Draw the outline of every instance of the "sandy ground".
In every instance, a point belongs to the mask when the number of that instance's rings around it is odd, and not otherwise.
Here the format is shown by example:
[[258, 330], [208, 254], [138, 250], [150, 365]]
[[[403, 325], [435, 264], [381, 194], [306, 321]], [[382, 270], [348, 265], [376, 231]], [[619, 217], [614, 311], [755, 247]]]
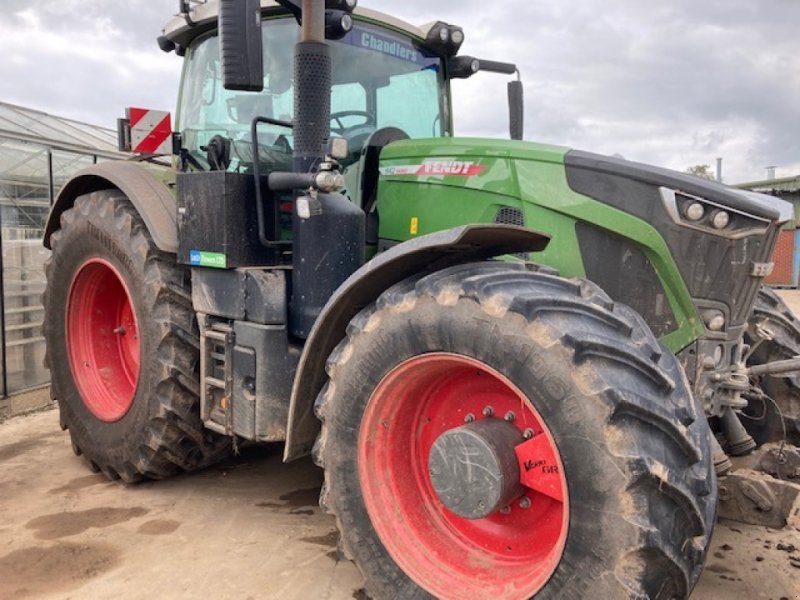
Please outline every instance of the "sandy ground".
[[234, 598], [238, 600], [269, 598], [292, 600], [356, 598], [362, 581], [353, 564], [337, 561], [336, 536], [332, 519], [319, 511], [317, 502], [322, 473], [308, 460], [283, 466], [276, 449], [258, 449], [230, 462], [188, 476], [127, 487], [106, 481], [102, 476], [91, 474], [81, 460], [72, 454], [67, 434], [59, 431], [56, 410], [6, 421], [0, 428], [0, 600], [34, 598], [107, 599]]
[[796, 290], [778, 290], [778, 294], [795, 314], [796, 315], [800, 314], [800, 291]]
[[[212, 598], [304, 600], [360, 598], [361, 578], [352, 563], [336, 561], [336, 535], [332, 519], [319, 511], [317, 502], [322, 473], [307, 460], [283, 466], [275, 449], [258, 449], [227, 463], [196, 474], [129, 487], [107, 482], [103, 477], [91, 474], [71, 451], [67, 434], [59, 431], [55, 410], [9, 421], [0, 426], [0, 599], [129, 599]], [[800, 599], [800, 531], [776, 531], [722, 521], [717, 527], [706, 570], [692, 598], [698, 600]]]
[[[0, 426], [0, 600], [31, 598], [60, 599], [137, 599], [206, 598], [306, 600], [360, 598], [361, 578], [353, 564], [337, 561], [336, 536], [333, 520], [316, 507], [322, 473], [307, 460], [283, 466], [276, 448], [257, 449], [227, 463], [196, 474], [129, 487], [107, 482], [103, 477], [91, 474], [71, 452], [68, 435], [59, 430], [55, 410], [10, 420]], [[774, 530], [721, 521], [717, 526], [704, 575], [691, 598], [697, 600], [800, 600], [800, 531]], [[783, 294], [800, 313], [800, 291]]]

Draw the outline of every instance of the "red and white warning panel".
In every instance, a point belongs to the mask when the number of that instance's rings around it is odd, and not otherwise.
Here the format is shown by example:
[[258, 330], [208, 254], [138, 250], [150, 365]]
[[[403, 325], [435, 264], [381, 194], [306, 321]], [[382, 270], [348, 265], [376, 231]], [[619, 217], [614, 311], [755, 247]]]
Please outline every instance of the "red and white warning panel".
[[172, 137], [171, 116], [169, 112], [144, 109], [140, 108], [128, 108], [126, 112], [130, 127], [130, 139], [131, 151], [135, 153], [154, 155], [167, 155], [172, 154]]

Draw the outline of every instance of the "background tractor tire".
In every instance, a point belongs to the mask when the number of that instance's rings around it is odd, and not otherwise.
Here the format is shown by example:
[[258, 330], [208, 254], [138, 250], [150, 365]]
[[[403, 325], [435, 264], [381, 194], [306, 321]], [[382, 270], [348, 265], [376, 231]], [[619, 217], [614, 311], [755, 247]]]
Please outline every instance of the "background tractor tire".
[[[762, 285], [759, 291], [752, 315], [749, 320], [749, 325], [745, 340], [749, 344], [754, 344], [760, 339], [754, 330], [758, 326], [771, 331], [774, 339], [762, 341], [747, 361], [748, 367], [780, 360], [785, 360], [800, 355], [800, 321], [774, 291]], [[788, 440], [791, 444], [800, 445], [800, 376], [762, 376], [756, 383], [778, 406], [784, 418]], [[780, 441], [785, 436], [780, 414], [769, 401], [755, 400], [749, 408], [743, 421], [758, 443]]]
[[[329, 379], [315, 405], [323, 427], [313, 455], [326, 474], [320, 506], [337, 517], [341, 551], [361, 569], [369, 597], [378, 599], [465, 598], [687, 598], [700, 575], [716, 515], [717, 493], [707, 420], [694, 401], [678, 360], [654, 338], [641, 317], [628, 307], [614, 304], [596, 285], [536, 271], [532, 265], [486, 262], [454, 267], [396, 285], [353, 319], [343, 340], [328, 360]], [[528, 440], [514, 449], [520, 461], [515, 477], [531, 469], [535, 476], [525, 493], [485, 518], [463, 518], [446, 509], [438, 478], [441, 474], [432, 455], [446, 447], [437, 436], [453, 427], [469, 429], [481, 423]], [[543, 460], [522, 460], [529, 443]], [[464, 490], [444, 487], [444, 494], [459, 494]]]
[[159, 252], [131, 203], [119, 191], [101, 191], [79, 197], [73, 207], [61, 214], [60, 229], [51, 236], [52, 254], [46, 265], [47, 286], [43, 298], [45, 317], [43, 330], [47, 345], [46, 363], [51, 373], [51, 393], [58, 402], [62, 428], [69, 429], [74, 452], [85, 457], [93, 471], [101, 471], [109, 478], [132, 482], [145, 478], [163, 478], [201, 468], [221, 459], [228, 451], [229, 441], [204, 429], [199, 414], [199, 347], [197, 327], [192, 307], [188, 270], [176, 264], [174, 256]]

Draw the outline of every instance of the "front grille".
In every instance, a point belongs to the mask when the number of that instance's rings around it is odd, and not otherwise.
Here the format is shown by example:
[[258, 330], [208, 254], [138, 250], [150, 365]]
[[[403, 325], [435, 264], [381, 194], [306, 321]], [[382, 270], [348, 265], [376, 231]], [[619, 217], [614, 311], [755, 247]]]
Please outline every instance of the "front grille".
[[[766, 205], [738, 191], [719, 184], [660, 168], [571, 150], [565, 159], [568, 184], [573, 191], [645, 221], [662, 236], [696, 305], [725, 306], [728, 310], [728, 327], [744, 327], [762, 279], [752, 275], [754, 263], [768, 263], [776, 241], [777, 221], [762, 230], [764, 220], [773, 220]], [[674, 194], [679, 189], [678, 200], [689, 201], [699, 199], [715, 207], [729, 208], [734, 219], [745, 218], [758, 222], [752, 226], [744, 221], [745, 236], [722, 237], [723, 232], [709, 232], [704, 228], [687, 227], [677, 207], [664, 202], [663, 192], [666, 188]], [[659, 251], [652, 245], [649, 250], [657, 255]], [[625, 230], [618, 233], [625, 237]]]
[[584, 222], [577, 222], [576, 231], [586, 277], [601, 287], [614, 300], [628, 305], [642, 315], [656, 336], [662, 337], [676, 330], [678, 326], [674, 313], [670, 305], [667, 293], [656, 271], [640, 246], [630, 240], [606, 230]]

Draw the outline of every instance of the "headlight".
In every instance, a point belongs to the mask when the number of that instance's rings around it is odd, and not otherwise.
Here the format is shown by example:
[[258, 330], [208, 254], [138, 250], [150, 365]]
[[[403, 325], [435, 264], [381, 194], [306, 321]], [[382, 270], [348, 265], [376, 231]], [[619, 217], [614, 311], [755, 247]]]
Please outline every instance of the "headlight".
[[700, 221], [705, 214], [705, 210], [702, 204], [696, 202], [688, 205], [685, 213], [687, 218], [691, 221]]
[[703, 312], [702, 315], [703, 322], [710, 331], [717, 332], [723, 331], [726, 323], [725, 317], [721, 311], [714, 309], [710, 309]]
[[729, 225], [730, 221], [730, 216], [728, 212], [723, 211], [719, 211], [712, 217], [712, 224], [714, 228], [719, 229], [723, 229]]
[[664, 205], [671, 218], [675, 223], [688, 228], [702, 231], [714, 235], [736, 239], [765, 233], [769, 228], [771, 221], [765, 218], [755, 216], [723, 205], [708, 199], [665, 187], [661, 187], [660, 192]]

